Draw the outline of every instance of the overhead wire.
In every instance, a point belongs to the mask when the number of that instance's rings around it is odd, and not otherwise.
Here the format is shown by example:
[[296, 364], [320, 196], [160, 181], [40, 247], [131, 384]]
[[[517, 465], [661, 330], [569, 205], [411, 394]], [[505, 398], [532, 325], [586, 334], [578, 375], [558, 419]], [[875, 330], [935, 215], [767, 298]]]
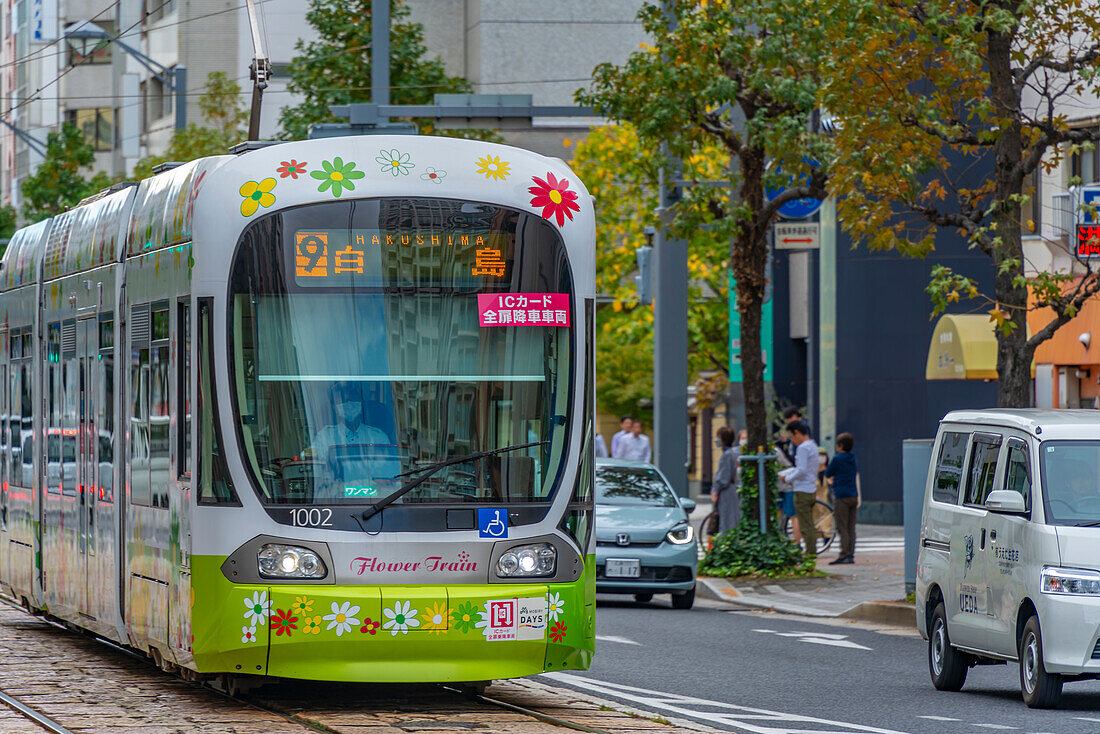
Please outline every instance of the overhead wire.
[[[62, 41], [66, 37], [60, 33], [57, 38], [50, 41], [21, 57], [8, 62], [0, 63], [0, 69], [5, 68], [29, 61], [34, 60], [39, 57], [44, 57], [49, 49]], [[119, 5], [122, 0], [114, 0], [112, 3], [91, 18], [83, 22], [94, 22], [101, 20], [101, 16]], [[58, 53], [63, 53], [65, 49], [58, 49]]]

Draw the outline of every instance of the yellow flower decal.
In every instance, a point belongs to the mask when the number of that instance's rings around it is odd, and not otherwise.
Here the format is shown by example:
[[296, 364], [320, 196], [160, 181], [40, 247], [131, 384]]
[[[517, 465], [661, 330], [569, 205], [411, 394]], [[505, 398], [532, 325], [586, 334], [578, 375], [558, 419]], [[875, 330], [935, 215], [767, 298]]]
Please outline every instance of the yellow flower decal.
[[294, 614], [300, 615], [304, 615], [308, 612], [312, 611], [312, 607], [313, 601], [304, 596], [296, 597], [294, 602], [291, 606], [291, 609]]
[[478, 167], [477, 172], [484, 175], [488, 179], [505, 180], [510, 173], [510, 163], [505, 161], [501, 161], [499, 156], [494, 156], [488, 154], [477, 160]]
[[247, 181], [240, 187], [239, 192], [244, 199], [240, 207], [242, 216], [248, 217], [254, 214], [260, 206], [269, 207], [276, 202], [275, 196], [270, 193], [277, 183], [275, 178], [266, 178], [258, 182], [254, 181]]
[[319, 634], [322, 628], [322, 616], [307, 617], [303, 622], [302, 631], [305, 634]]
[[450, 612], [443, 602], [438, 602], [432, 605], [429, 605], [421, 615], [421, 618], [424, 622], [420, 628], [435, 634], [443, 634], [447, 628], [447, 622]]

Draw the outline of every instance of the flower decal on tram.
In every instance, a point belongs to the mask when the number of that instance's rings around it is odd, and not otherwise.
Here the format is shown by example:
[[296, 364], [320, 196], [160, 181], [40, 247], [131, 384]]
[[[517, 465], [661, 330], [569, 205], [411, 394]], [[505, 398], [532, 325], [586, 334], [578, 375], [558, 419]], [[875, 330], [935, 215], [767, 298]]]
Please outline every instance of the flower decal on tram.
[[255, 642], [257, 641], [256, 630], [256, 626], [246, 626], [248, 625], [242, 627], [242, 635], [241, 642], [246, 644]]
[[300, 174], [306, 173], [307, 162], [300, 162], [293, 159], [287, 161], [282, 161], [280, 166], [275, 171], [280, 174], [280, 178], [285, 178], [289, 177], [296, 180]]
[[359, 613], [360, 609], [359, 605], [352, 605], [350, 601], [346, 601], [338, 605], [336, 601], [331, 603], [331, 613], [324, 616], [324, 620], [329, 622], [327, 629], [330, 630], [335, 629], [337, 636], [341, 636], [344, 632], [351, 632], [353, 626], [358, 626], [360, 621], [355, 615]]
[[429, 166], [421, 176], [420, 175], [421, 180], [432, 183], [441, 184], [447, 173], [445, 171], [430, 167]]
[[364, 634], [376, 635], [377, 632], [381, 625], [379, 621], [374, 620], [367, 618], [360, 630]]
[[302, 631], [305, 634], [319, 634], [322, 627], [322, 617], [319, 615], [311, 617], [308, 617], [303, 620]]
[[569, 180], [556, 178], [553, 173], [547, 173], [545, 180], [538, 177], [531, 177], [536, 186], [529, 187], [529, 191], [532, 195], [531, 206], [542, 209], [541, 216], [545, 219], [555, 219], [559, 227], [564, 225], [566, 218], [572, 220], [574, 211], [581, 211], [577, 203], [577, 194], [569, 189]]
[[291, 635], [292, 631], [299, 629], [295, 623], [300, 619], [296, 616], [292, 616], [292, 612], [279, 609], [271, 618], [271, 627], [275, 632], [277, 637], [284, 634], [289, 638]]
[[249, 621], [252, 626], [257, 626], [265, 624], [267, 619], [271, 615], [272, 601], [267, 598], [267, 590], [253, 592], [252, 597], [245, 597], [244, 604], [246, 610], [243, 615]]
[[277, 182], [275, 178], [266, 178], [260, 181], [247, 181], [240, 187], [239, 192], [243, 199], [240, 208], [242, 216], [248, 217], [253, 215], [261, 206], [265, 208], [270, 207], [277, 200], [271, 192]]
[[381, 150], [375, 161], [381, 166], [381, 173], [389, 173], [395, 177], [402, 175], [408, 175], [415, 166], [410, 160], [412, 156], [408, 153], [402, 153], [396, 149], [387, 150]]
[[451, 612], [451, 620], [455, 628], [459, 631], [465, 633], [471, 631], [475, 627], [479, 610], [477, 606], [471, 602], [464, 602]]
[[316, 170], [309, 173], [311, 177], [322, 182], [318, 188], [319, 192], [331, 191], [334, 197], [339, 198], [344, 190], [351, 192], [355, 189], [354, 181], [365, 177], [365, 172], [356, 169], [356, 164], [351, 161], [345, 163], [341, 157], [336, 157], [331, 161], [323, 161], [321, 171]]
[[481, 158], [477, 159], [477, 173], [484, 175], [489, 180], [506, 180], [510, 172], [510, 163], [506, 161], [501, 161], [499, 156], [495, 156], [487, 154]]
[[421, 617], [424, 623], [421, 629], [424, 629], [435, 634], [442, 634], [447, 631], [448, 610], [446, 605], [440, 601], [427, 607]]
[[563, 614], [565, 606], [560, 594], [556, 593], [547, 593], [547, 615], [550, 621], [557, 621], [560, 615]]
[[418, 610], [411, 607], [411, 601], [402, 602], [397, 601], [392, 609], [383, 609], [387, 621], [383, 624], [383, 628], [389, 630], [392, 636], [408, 633], [410, 627], [415, 628], [420, 626], [420, 622], [417, 616]]

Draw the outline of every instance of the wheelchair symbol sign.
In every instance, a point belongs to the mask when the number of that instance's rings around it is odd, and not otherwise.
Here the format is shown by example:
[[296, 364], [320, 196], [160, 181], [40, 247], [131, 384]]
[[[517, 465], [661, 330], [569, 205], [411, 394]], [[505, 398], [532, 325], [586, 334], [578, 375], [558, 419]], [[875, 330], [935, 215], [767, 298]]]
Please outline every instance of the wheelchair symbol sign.
[[478, 508], [478, 517], [479, 537], [484, 538], [507, 538], [507, 511], [504, 509], [492, 508]]

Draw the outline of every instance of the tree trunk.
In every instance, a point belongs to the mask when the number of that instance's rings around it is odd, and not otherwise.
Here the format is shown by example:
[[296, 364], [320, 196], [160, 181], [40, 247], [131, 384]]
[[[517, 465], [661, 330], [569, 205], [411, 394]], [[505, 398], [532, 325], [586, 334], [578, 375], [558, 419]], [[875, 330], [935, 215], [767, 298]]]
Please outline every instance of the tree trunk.
[[1027, 347], [1027, 325], [1026, 321], [1028, 294], [1026, 286], [1016, 286], [1013, 280], [1024, 273], [1019, 201], [1012, 197], [1021, 195], [1024, 176], [1020, 170], [1023, 147], [1021, 128], [1021, 102], [1012, 73], [1012, 35], [991, 31], [988, 35], [988, 63], [993, 101], [1004, 121], [1001, 135], [994, 147], [995, 162], [993, 195], [995, 204], [993, 219], [996, 225], [994, 236], [998, 239], [991, 252], [995, 272], [994, 293], [998, 307], [1004, 312], [1011, 330], [997, 330], [997, 370], [999, 382], [998, 407], [1031, 407], [1031, 366], [1032, 350]]
[[[763, 227], [755, 220], [742, 223], [733, 245], [731, 260], [737, 282], [737, 305], [741, 322], [740, 333], [741, 345], [742, 381], [749, 449], [754, 451], [759, 447], [767, 445], [769, 439], [764, 382], [764, 363], [761, 340], [761, 326], [767, 259], [766, 239], [762, 234]], [[746, 147], [739, 156], [742, 181], [740, 193], [742, 202], [753, 212], [759, 212], [763, 205], [763, 178], [765, 162], [764, 150], [756, 147]]]

